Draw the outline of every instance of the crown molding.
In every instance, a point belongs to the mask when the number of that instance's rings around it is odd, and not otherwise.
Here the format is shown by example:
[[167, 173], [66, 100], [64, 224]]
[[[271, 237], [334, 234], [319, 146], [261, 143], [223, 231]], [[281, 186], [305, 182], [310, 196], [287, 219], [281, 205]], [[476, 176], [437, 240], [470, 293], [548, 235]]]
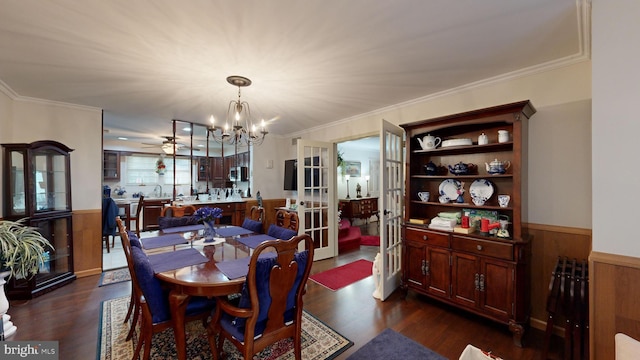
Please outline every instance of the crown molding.
[[42, 99], [31, 97], [22, 96], [17, 93], [3, 81], [0, 78], [0, 91], [14, 101], [18, 101], [42, 105], [54, 106], [67, 108], [71, 109], [87, 111], [96, 112], [102, 112], [102, 109], [97, 107], [82, 105], [75, 104], [51, 100]]

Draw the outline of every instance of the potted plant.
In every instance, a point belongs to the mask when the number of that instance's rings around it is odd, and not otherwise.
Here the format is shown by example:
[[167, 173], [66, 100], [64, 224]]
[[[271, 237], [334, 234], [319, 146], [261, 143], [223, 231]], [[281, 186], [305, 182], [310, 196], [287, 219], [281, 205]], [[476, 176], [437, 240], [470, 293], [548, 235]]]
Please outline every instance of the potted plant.
[[47, 239], [39, 232], [37, 228], [25, 225], [26, 219], [22, 219], [17, 221], [0, 220], [0, 273], [9, 272], [9, 278], [14, 277], [18, 279], [29, 279], [38, 273], [39, 266], [45, 262], [45, 257], [53, 247]]

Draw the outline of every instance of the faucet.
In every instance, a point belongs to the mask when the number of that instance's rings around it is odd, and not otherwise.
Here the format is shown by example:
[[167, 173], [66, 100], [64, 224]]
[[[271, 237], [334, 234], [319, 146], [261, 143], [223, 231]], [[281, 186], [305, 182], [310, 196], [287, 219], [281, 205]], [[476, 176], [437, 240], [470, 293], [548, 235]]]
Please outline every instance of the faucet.
[[[155, 186], [153, 192], [154, 190], [154, 194], [156, 194], [156, 197], [162, 197], [162, 186], [158, 184], [158, 185]], [[158, 191], [159, 189], [159, 193]]]

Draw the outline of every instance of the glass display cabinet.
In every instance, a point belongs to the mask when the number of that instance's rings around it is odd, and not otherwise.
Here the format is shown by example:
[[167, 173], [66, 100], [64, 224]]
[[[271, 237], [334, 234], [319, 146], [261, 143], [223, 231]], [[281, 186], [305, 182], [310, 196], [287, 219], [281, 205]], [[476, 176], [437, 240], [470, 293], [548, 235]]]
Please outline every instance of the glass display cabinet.
[[70, 177], [70, 154], [73, 150], [58, 142], [52, 141], [38, 141], [28, 144], [2, 144], [4, 153], [4, 174], [3, 179], [4, 201], [4, 218], [8, 220], [16, 220], [28, 218], [28, 224], [39, 229], [42, 235], [50, 241], [54, 248], [39, 268], [39, 273], [31, 279], [11, 279], [6, 290], [8, 297], [14, 299], [29, 299], [43, 294], [73, 281], [76, 277], [73, 271], [73, 238]]

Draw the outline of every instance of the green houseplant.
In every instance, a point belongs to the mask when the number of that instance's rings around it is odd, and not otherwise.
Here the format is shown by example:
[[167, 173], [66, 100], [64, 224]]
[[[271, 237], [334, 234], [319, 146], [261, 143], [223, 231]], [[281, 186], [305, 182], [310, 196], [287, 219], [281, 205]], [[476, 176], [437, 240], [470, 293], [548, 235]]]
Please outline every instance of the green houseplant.
[[45, 261], [44, 257], [49, 250], [53, 250], [53, 247], [47, 239], [39, 232], [37, 228], [25, 225], [26, 219], [22, 219], [17, 221], [0, 220], [0, 272], [9, 271], [9, 278], [14, 277], [18, 279], [28, 279], [38, 273], [39, 265]]

